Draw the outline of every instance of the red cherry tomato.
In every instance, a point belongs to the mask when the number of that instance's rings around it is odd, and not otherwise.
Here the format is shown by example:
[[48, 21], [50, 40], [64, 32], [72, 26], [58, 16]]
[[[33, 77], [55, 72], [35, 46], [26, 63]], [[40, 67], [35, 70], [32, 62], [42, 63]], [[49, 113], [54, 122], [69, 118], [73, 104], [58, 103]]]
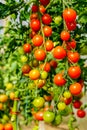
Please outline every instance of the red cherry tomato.
[[66, 56], [66, 52], [62, 46], [58, 46], [54, 48], [53, 53], [54, 58], [59, 59], [64, 59]]
[[51, 51], [53, 49], [54, 45], [52, 41], [51, 40], [47, 40], [45, 44], [46, 48], [47, 51]]
[[35, 58], [40, 61], [44, 60], [46, 56], [46, 52], [42, 49], [37, 49], [34, 54]]
[[81, 101], [77, 100], [73, 102], [73, 104], [74, 108], [79, 109], [81, 107], [82, 103]]
[[76, 42], [73, 38], [72, 41], [68, 42], [67, 43], [67, 49], [69, 50], [77, 48], [76, 47]]
[[34, 116], [35, 119], [41, 121], [43, 120], [43, 111], [39, 111], [35, 113]]
[[43, 6], [47, 6], [49, 4], [50, 0], [40, 0], [40, 2]]
[[69, 31], [75, 30], [76, 28], [76, 21], [70, 23], [68, 22], [66, 22], [67, 27]]
[[52, 19], [50, 15], [49, 14], [45, 14], [42, 16], [42, 20], [43, 24], [49, 25], [52, 21]]
[[60, 74], [56, 74], [54, 77], [54, 83], [59, 86], [61, 86], [65, 85], [66, 81], [63, 76], [63, 75], [59, 73]]
[[57, 62], [55, 60], [51, 60], [50, 63], [51, 67], [53, 67], [55, 69], [57, 66]]
[[40, 20], [36, 19], [32, 19], [30, 25], [31, 29], [36, 32], [40, 30], [40, 25], [41, 27], [40, 23]]
[[71, 94], [76, 96], [80, 94], [82, 92], [82, 88], [80, 84], [78, 83], [73, 83], [75, 84], [71, 84], [69, 88], [69, 89], [71, 93]]
[[68, 22], [72, 22], [75, 21], [77, 15], [75, 10], [71, 9], [72, 8], [68, 8], [63, 11], [63, 16], [64, 20]]
[[67, 31], [62, 31], [60, 35], [61, 39], [64, 41], [68, 41], [70, 38], [70, 33]]
[[38, 9], [38, 5], [33, 4], [31, 10], [32, 8], [32, 12], [38, 12], [39, 8]]
[[86, 116], [86, 112], [83, 110], [79, 110], [81, 109], [77, 110], [77, 116], [80, 118], [84, 118]]
[[5, 123], [4, 130], [13, 130], [13, 128], [12, 124], [8, 123], [6, 125]]
[[44, 6], [42, 5], [40, 5], [39, 8], [40, 13], [44, 14], [46, 10]]
[[68, 51], [67, 56], [68, 56], [68, 60], [71, 62], [75, 63], [79, 61], [80, 57], [80, 56], [78, 52]]
[[73, 79], [76, 79], [80, 77], [81, 73], [81, 68], [78, 66], [73, 66], [69, 67], [68, 71], [68, 75]]
[[43, 43], [43, 37], [40, 35], [38, 34], [34, 36], [32, 40], [33, 44], [36, 46], [41, 46]]
[[28, 64], [24, 64], [26, 65], [23, 65], [22, 69], [22, 73], [25, 74], [29, 73], [31, 69], [29, 65]]
[[72, 102], [72, 97], [68, 98], [63, 97], [65, 98], [63, 100], [67, 106], [68, 105]]
[[25, 53], [30, 53], [31, 51], [31, 45], [27, 43], [23, 45], [23, 49]]
[[44, 35], [47, 37], [50, 37], [52, 34], [52, 28], [49, 26], [44, 26], [43, 31], [44, 31]]

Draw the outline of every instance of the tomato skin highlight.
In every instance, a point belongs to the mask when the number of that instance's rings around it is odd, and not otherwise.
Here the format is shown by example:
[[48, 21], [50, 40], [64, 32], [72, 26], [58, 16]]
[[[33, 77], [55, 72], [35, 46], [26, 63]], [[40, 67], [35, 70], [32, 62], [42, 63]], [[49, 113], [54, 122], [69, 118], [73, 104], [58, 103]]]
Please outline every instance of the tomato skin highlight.
[[53, 53], [54, 58], [59, 59], [64, 59], [66, 57], [66, 53], [65, 49], [61, 46], [58, 46], [54, 48]]
[[68, 71], [68, 75], [73, 79], [76, 79], [80, 77], [81, 73], [81, 68], [78, 66], [73, 66], [69, 67]]
[[73, 83], [75, 84], [71, 84], [69, 88], [69, 89], [71, 93], [71, 94], [76, 96], [80, 94], [82, 92], [82, 88], [80, 84], [78, 83]]
[[40, 5], [39, 8], [40, 13], [44, 14], [46, 10], [44, 6], [42, 5]]
[[84, 118], [86, 116], [86, 112], [83, 110], [79, 109], [78, 111], [77, 109], [77, 116], [80, 118]]
[[77, 16], [76, 11], [71, 8], [66, 8], [63, 12], [63, 17], [66, 22], [71, 22], [75, 21], [76, 17]]

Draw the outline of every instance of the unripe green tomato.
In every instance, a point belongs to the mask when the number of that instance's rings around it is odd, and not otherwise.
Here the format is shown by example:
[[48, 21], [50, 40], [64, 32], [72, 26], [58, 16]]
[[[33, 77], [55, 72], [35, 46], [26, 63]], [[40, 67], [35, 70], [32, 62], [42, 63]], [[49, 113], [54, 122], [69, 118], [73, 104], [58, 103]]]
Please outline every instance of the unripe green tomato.
[[61, 16], [57, 16], [53, 18], [55, 19], [54, 20], [55, 24], [60, 25], [61, 25], [62, 21], [62, 17]]
[[55, 116], [55, 114], [53, 112], [49, 111], [45, 111], [43, 115], [43, 118], [46, 123], [50, 123], [54, 120]]
[[9, 121], [9, 118], [5, 113], [2, 118], [6, 121]]
[[46, 71], [42, 71], [41, 74], [41, 79], [47, 79], [48, 73]]
[[57, 105], [58, 109], [60, 110], [64, 110], [66, 108], [66, 104], [63, 102], [59, 102]]
[[70, 115], [71, 112], [72, 114], [72, 110], [69, 106], [65, 106], [67, 107], [63, 110], [59, 110], [59, 112], [62, 116], [66, 116]]
[[55, 125], [57, 125], [61, 124], [62, 120], [62, 116], [58, 114], [59, 115], [56, 115], [54, 122]]
[[71, 96], [71, 95], [70, 91], [65, 91], [63, 94], [65, 98], [70, 98]]
[[28, 60], [27, 56], [23, 55], [21, 57], [21, 62], [24, 63], [28, 61]]
[[45, 101], [43, 97], [38, 97], [34, 99], [33, 104], [35, 107], [39, 108], [44, 106]]

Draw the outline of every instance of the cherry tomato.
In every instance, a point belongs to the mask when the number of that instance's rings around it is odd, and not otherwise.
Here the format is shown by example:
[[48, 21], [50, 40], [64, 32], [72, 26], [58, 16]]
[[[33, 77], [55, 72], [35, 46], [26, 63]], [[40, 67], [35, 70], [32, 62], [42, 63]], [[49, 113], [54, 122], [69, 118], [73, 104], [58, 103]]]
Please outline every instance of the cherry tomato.
[[49, 74], [45, 71], [42, 71], [41, 74], [41, 79], [47, 79], [48, 75]]
[[55, 69], [57, 67], [57, 63], [56, 60], [51, 60], [50, 63], [51, 67], [53, 67]]
[[76, 82], [76, 83], [71, 84], [69, 88], [69, 89], [71, 93], [71, 94], [76, 96], [80, 94], [82, 92], [82, 88], [80, 84]]
[[34, 82], [37, 87], [40, 88], [41, 88], [45, 85], [46, 81], [43, 79], [37, 79], [39, 80], [35, 80], [35, 82]]
[[0, 103], [0, 110], [3, 110], [3, 103]]
[[43, 24], [49, 25], [52, 21], [52, 19], [50, 15], [49, 14], [45, 14], [42, 16], [42, 20]]
[[39, 8], [40, 13], [44, 14], [46, 10], [44, 6], [42, 5], [40, 5]]
[[67, 49], [69, 50], [77, 48], [76, 47], [76, 42], [73, 38], [72, 41], [68, 42], [67, 43]]
[[64, 110], [66, 108], [66, 104], [63, 102], [59, 102], [57, 105], [58, 109], [60, 110]]
[[35, 107], [39, 108], [43, 107], [43, 106], [45, 102], [44, 98], [42, 97], [38, 97], [34, 99], [33, 104]]
[[37, 67], [39, 64], [39, 63], [35, 58], [32, 62], [33, 67]]
[[64, 96], [63, 100], [66, 105], [69, 105], [72, 101], [72, 97], [68, 98], [65, 98]]
[[75, 21], [77, 15], [75, 10], [71, 9], [72, 8], [68, 8], [63, 11], [63, 16], [64, 20], [68, 22], [72, 22]]
[[35, 113], [34, 116], [35, 119], [41, 121], [43, 120], [43, 111], [39, 111]]
[[68, 60], [72, 63], [72, 62], [75, 63], [79, 61], [80, 57], [79, 53], [78, 52], [68, 51], [67, 56], [68, 56]]
[[62, 31], [60, 35], [61, 39], [64, 41], [68, 41], [70, 38], [70, 33], [67, 31]]
[[76, 28], [76, 21], [70, 23], [68, 22], [66, 22], [67, 27], [69, 31], [75, 30]]
[[50, 37], [52, 34], [52, 28], [49, 26], [44, 26], [43, 31], [44, 31], [44, 35], [47, 37]]
[[23, 55], [19, 58], [22, 60], [20, 61], [24, 63], [28, 61], [28, 60], [27, 56]]
[[38, 12], [39, 8], [38, 9], [38, 5], [33, 4], [31, 10], [32, 8], [32, 12]]
[[0, 102], [3, 103], [7, 101], [8, 100], [8, 96], [4, 94], [0, 94]]
[[71, 95], [70, 91], [66, 90], [63, 94], [64, 97], [66, 98], [70, 98], [71, 96]]
[[40, 68], [45, 71], [48, 72], [50, 72], [51, 68], [50, 63], [48, 62], [45, 63], [40, 65]]
[[43, 6], [47, 6], [50, 2], [50, 0], [40, 0], [40, 2]]
[[77, 110], [77, 116], [80, 118], [84, 118], [86, 116], [86, 112], [83, 110], [79, 110], [81, 109]]
[[60, 25], [61, 25], [62, 21], [62, 17], [61, 16], [57, 16], [53, 18], [55, 19], [54, 20], [55, 24]]
[[36, 32], [40, 30], [41, 25], [40, 24], [40, 20], [36, 19], [32, 19], [30, 25], [31, 29]]
[[28, 64], [24, 64], [26, 65], [23, 65], [22, 69], [22, 73], [25, 74], [29, 73], [31, 69], [29, 65]]
[[39, 78], [40, 77], [40, 73], [39, 70], [35, 69], [33, 69], [29, 72], [29, 76], [31, 80], [35, 80]]
[[58, 46], [54, 48], [53, 53], [54, 58], [59, 59], [64, 59], [66, 57], [66, 53], [65, 49], [61, 46]]
[[13, 128], [12, 124], [8, 123], [6, 125], [5, 123], [4, 130], [13, 130]]
[[54, 83], [59, 86], [61, 86], [65, 85], [66, 81], [63, 76], [63, 75], [59, 73], [60, 74], [56, 74], [54, 77]]
[[50, 123], [54, 120], [55, 116], [55, 114], [53, 112], [49, 111], [45, 111], [43, 115], [43, 118], [46, 123]]
[[32, 13], [30, 16], [30, 20], [37, 19], [38, 19], [38, 13]]
[[62, 116], [59, 114], [55, 116], [54, 124], [56, 125], [60, 125], [62, 122]]
[[81, 73], [81, 68], [78, 66], [73, 66], [69, 67], [68, 71], [68, 75], [73, 79], [76, 79], [80, 77]]
[[32, 40], [33, 44], [36, 46], [41, 46], [43, 43], [43, 37], [40, 35], [38, 34], [34, 36]]
[[42, 49], [37, 49], [34, 54], [35, 58], [40, 61], [44, 60], [46, 57], [46, 52]]
[[53, 99], [52, 95], [44, 95], [44, 99], [47, 101], [51, 101]]
[[27, 43], [23, 45], [23, 49], [25, 53], [30, 53], [31, 51], [31, 45]]
[[32, 30], [29, 36], [31, 37], [29, 38], [33, 38], [36, 34], [36, 32]]
[[81, 101], [77, 100], [76, 99], [73, 103], [74, 108], [79, 109], [81, 107], [82, 103]]
[[4, 125], [0, 123], [0, 130], [4, 130]]
[[47, 51], [51, 51], [53, 49], [54, 45], [52, 41], [51, 40], [47, 40], [45, 43], [46, 49]]

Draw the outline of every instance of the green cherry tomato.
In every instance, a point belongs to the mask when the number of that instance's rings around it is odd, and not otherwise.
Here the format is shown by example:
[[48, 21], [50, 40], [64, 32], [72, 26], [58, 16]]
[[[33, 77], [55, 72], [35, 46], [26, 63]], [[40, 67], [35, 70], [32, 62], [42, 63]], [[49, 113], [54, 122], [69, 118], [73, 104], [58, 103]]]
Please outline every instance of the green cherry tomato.
[[46, 79], [48, 75], [49, 74], [45, 71], [42, 71], [41, 74], [41, 79]]
[[28, 60], [27, 56], [23, 55], [19, 58], [21, 58], [21, 62], [24, 63], [28, 61]]
[[44, 98], [42, 97], [38, 97], [34, 99], [33, 104], [34, 106], [38, 108], [43, 107], [43, 106], [45, 102]]
[[59, 102], [57, 105], [58, 109], [60, 110], [64, 110], [66, 108], [66, 104], [63, 102]]
[[65, 106], [67, 107], [63, 110], [59, 110], [59, 112], [61, 115], [62, 116], [68, 116], [71, 112], [72, 114], [72, 110], [69, 106]]
[[43, 118], [46, 123], [50, 123], [54, 120], [55, 116], [55, 114], [53, 112], [49, 111], [45, 111], [43, 115]]
[[69, 92], [68, 90], [64, 92], [63, 95], [65, 98], [70, 98], [71, 96], [70, 90]]
[[58, 115], [55, 116], [54, 124], [57, 125], [61, 124], [62, 120], [62, 116], [58, 114]]
[[60, 16], [56, 16], [58, 17], [54, 17], [54, 20], [55, 24], [60, 25], [61, 25], [62, 21], [62, 17]]

